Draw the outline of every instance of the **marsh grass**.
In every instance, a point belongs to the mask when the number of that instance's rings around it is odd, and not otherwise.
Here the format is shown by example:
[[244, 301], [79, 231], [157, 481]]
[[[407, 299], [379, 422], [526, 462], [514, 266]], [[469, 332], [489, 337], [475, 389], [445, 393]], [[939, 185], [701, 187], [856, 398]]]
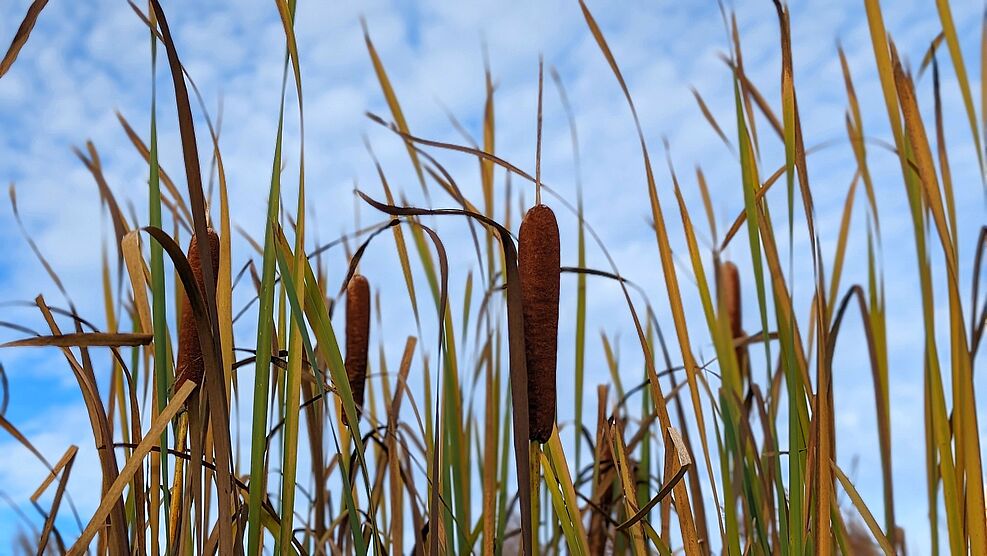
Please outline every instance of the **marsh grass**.
[[[844, 205], [832, 261], [824, 258], [815, 210], [797, 98], [788, 9], [776, 1], [781, 59], [780, 104], [773, 107], [745, 72], [736, 18], [724, 13], [730, 52], [723, 57], [734, 94], [733, 114], [714, 114], [698, 90], [692, 90], [703, 118], [736, 157], [745, 206], [722, 235], [702, 169], [695, 170], [703, 210], [688, 206], [669, 155], [667, 181], [657, 178], [633, 100], [614, 53], [588, 7], [579, 0], [585, 23], [632, 114], [647, 182], [639, 193], [648, 203], [672, 328], [663, 332], [646, 293], [622, 275], [583, 211], [579, 137], [563, 80], [549, 69], [570, 126], [577, 183], [562, 189], [542, 183], [540, 169], [543, 74], [540, 67], [535, 175], [496, 155], [495, 79], [486, 67], [482, 141], [460, 145], [414, 136], [365, 22], [365, 46], [391, 116], [367, 115], [402, 140], [428, 205], [415, 208], [394, 194], [373, 152], [383, 198], [360, 191], [359, 198], [386, 219], [307, 253], [303, 89], [294, 31], [295, 1], [277, 0], [286, 53], [263, 239], [248, 238], [256, 253], [234, 253], [225, 174], [217, 130], [180, 58], [158, 0], [143, 8], [130, 4], [150, 31], [152, 75], [162, 47], [175, 91], [185, 173], [184, 191], [159, 165], [156, 90], [152, 90], [148, 141], [120, 114], [122, 129], [148, 166], [150, 200], [144, 228], [128, 223], [105, 180], [94, 144], [77, 151], [107, 204], [126, 281], [114, 285], [106, 255], [101, 288], [107, 325], [100, 331], [76, 311], [64, 286], [20, 221], [13, 185], [9, 193], [15, 217], [32, 250], [70, 304], [61, 310], [39, 296], [33, 303], [50, 329], [42, 334], [10, 322], [1, 324], [28, 336], [1, 347], [45, 346], [60, 350], [81, 387], [102, 475], [101, 501], [92, 515], [80, 516], [66, 493], [79, 448], [71, 445], [53, 465], [0, 411], [0, 423], [49, 473], [30, 500], [44, 518], [41, 528], [25, 532], [10, 549], [23, 553], [174, 554], [207, 553], [362, 554], [555, 554], [828, 554], [905, 553], [904, 535], [895, 519], [890, 413], [889, 333], [903, 323], [887, 323], [880, 222], [861, 114], [885, 106], [912, 223], [924, 336], [924, 408], [931, 552], [987, 554], [983, 465], [973, 375], [987, 311], [979, 286], [987, 234], [962, 250], [942, 112], [939, 85], [939, 47], [949, 52], [983, 176], [982, 128], [947, 0], [936, 0], [942, 30], [919, 69], [933, 68], [934, 117], [923, 119], [913, 75], [898, 56], [877, 0], [863, 0], [883, 98], [858, 99], [844, 52], [838, 49], [847, 101], [846, 132], [857, 168]], [[883, 500], [871, 509], [836, 460], [834, 354], [846, 342], [864, 346], [873, 383]], [[604, 280], [620, 286], [645, 367], [642, 377], [627, 373], [607, 333], [600, 334], [612, 383], [599, 386], [591, 417], [583, 406], [588, 295]], [[355, 271], [366, 250], [390, 235], [418, 335], [408, 337], [398, 367], [386, 360], [382, 339], [376, 362], [370, 356], [371, 300], [381, 330], [380, 292]], [[441, 235], [427, 223], [447, 218], [467, 221], [478, 264], [466, 277], [462, 305], [449, 298], [451, 276]], [[840, 282], [858, 195], [865, 201], [868, 280], [860, 285]], [[299, 135], [297, 203], [281, 206], [284, 129], [296, 97]], [[351, 254], [345, 282], [345, 354], [331, 321], [338, 296], [321, 253], [340, 244]], [[469, 199], [431, 152], [452, 151], [478, 160], [483, 199]], [[207, 121], [218, 203], [204, 192], [188, 85]], [[813, 287], [796, 299], [790, 280], [796, 221], [804, 222]], [[0, 65], [0, 78], [11, 67], [46, 2], [34, 1]], [[556, 381], [571, 374], [575, 383], [574, 421], [556, 424]], [[575, 304], [574, 344], [558, 346], [558, 304]], [[255, 344], [234, 346], [232, 328], [240, 317], [257, 319]], [[208, 256], [182, 252], [180, 236], [209, 237]], [[234, 315], [232, 291], [241, 280], [257, 300]], [[845, 339], [839, 333], [847, 316], [863, 323], [863, 338]], [[577, 280], [576, 299], [559, 299], [559, 281], [568, 273]], [[599, 247], [611, 268], [586, 268], [586, 249]], [[553, 210], [573, 212], [579, 229], [559, 231]], [[517, 182], [535, 187], [534, 208], [517, 203]], [[749, 269], [724, 259], [730, 247], [749, 250]], [[575, 246], [577, 267], [561, 267], [559, 244]], [[673, 254], [671, 228], [677, 215], [686, 250]], [[757, 304], [743, 317], [740, 285], [756, 292]], [[91, 352], [110, 350], [111, 369], [94, 369]], [[575, 353], [575, 369], [556, 369], [558, 349]], [[784, 148], [783, 162], [761, 157], [769, 141]], [[453, 208], [432, 208], [436, 186], [453, 200]], [[716, 359], [699, 364], [695, 346], [712, 344]], [[972, 259], [972, 291], [963, 291], [960, 273]], [[737, 137], [728, 137], [716, 118], [736, 119]], [[947, 299], [935, 299], [933, 273], [943, 277]], [[687, 315], [685, 296], [698, 296], [703, 311]], [[425, 319], [438, 322], [437, 338], [421, 337]], [[232, 426], [241, 411], [252, 420], [249, 433]], [[676, 205], [663, 207], [658, 188], [673, 191]], [[785, 200], [783, 213], [769, 211], [768, 195]], [[110, 373], [110, 391], [99, 392], [96, 376]], [[66, 500], [80, 531], [65, 528]], [[471, 334], [478, 347], [470, 358], [461, 346]], [[179, 313], [177, 334], [168, 328], [168, 312]], [[501, 191], [494, 181], [495, 171], [510, 177]], [[170, 289], [164, 275], [170, 267], [178, 277]], [[250, 260], [235, 276], [233, 258]], [[799, 321], [796, 308], [807, 304], [810, 316]], [[664, 334], [673, 334], [677, 351], [669, 352]], [[53, 488], [50, 506], [38, 503]]]

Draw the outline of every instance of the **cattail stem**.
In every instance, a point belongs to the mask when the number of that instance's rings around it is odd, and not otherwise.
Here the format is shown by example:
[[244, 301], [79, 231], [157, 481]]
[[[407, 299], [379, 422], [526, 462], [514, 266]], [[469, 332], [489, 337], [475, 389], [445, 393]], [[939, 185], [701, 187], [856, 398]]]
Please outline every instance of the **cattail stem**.
[[368, 281], [364, 276], [357, 274], [352, 277], [347, 287], [346, 314], [346, 353], [345, 366], [354, 403], [356, 407], [358, 421], [362, 412], [367, 371], [369, 340], [370, 314], [370, 290]]
[[519, 235], [518, 264], [521, 286], [528, 385], [529, 440], [545, 443], [550, 437], [555, 424], [556, 410], [556, 374], [560, 273], [560, 249], [558, 225], [553, 211], [546, 205], [536, 205], [527, 212], [521, 224]]
[[[184, 460], [181, 458], [175, 458], [175, 466], [172, 491], [171, 495], [170, 514], [169, 546], [177, 546], [183, 499], [183, 478]], [[186, 410], [178, 415], [178, 422], [175, 435], [177, 440], [175, 448], [178, 452], [183, 452], [186, 447], [186, 435], [188, 427], [188, 414]]]
[[609, 431], [607, 413], [608, 386], [602, 384], [597, 387], [597, 424], [591, 493], [593, 501], [597, 504], [599, 510], [591, 512], [588, 538], [589, 554], [605, 554], [612, 509], [614, 501], [614, 493], [616, 485], [604, 481], [605, 470], [615, 470], [609, 439]]
[[543, 78], [543, 58], [540, 54], [539, 59], [539, 71], [538, 90], [537, 113], [536, 150], [536, 169], [535, 180], [536, 190], [535, 205], [541, 205], [541, 158], [542, 134]]
[[530, 485], [532, 500], [532, 547], [525, 553], [535, 556], [539, 556], [539, 543], [538, 539], [540, 515], [541, 460], [541, 443], [531, 440], [529, 450]]

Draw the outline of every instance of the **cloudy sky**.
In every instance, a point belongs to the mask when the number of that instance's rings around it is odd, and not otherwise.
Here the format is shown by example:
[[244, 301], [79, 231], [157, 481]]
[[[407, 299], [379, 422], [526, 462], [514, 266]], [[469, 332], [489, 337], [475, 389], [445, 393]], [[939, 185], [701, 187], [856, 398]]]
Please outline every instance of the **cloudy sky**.
[[[483, 64], [485, 48], [497, 86], [497, 154], [528, 170], [534, 169], [538, 56], [557, 70], [568, 91], [578, 125], [588, 222], [597, 230], [624, 274], [644, 287], [667, 331], [671, 325], [648, 208], [643, 166], [629, 110], [574, 1], [514, 2], [333, 2], [299, 1], [297, 28], [305, 101], [306, 180], [311, 209], [310, 237], [325, 240], [382, 217], [353, 200], [354, 186], [380, 197], [381, 189], [363, 140], [370, 140], [394, 187], [418, 205], [424, 202], [402, 143], [363, 116], [366, 110], [388, 115], [363, 42], [360, 18], [364, 17], [415, 134], [440, 140], [464, 142], [446, 114], [451, 112], [474, 137], [480, 137], [484, 98]], [[124, 0], [54, 1], [48, 6], [15, 66], [0, 82], [0, 182], [15, 183], [24, 224], [61, 278], [80, 312], [101, 326], [105, 321], [99, 289], [101, 252], [112, 234], [94, 182], [71, 149], [91, 140], [100, 154], [107, 181], [130, 215], [130, 204], [145, 223], [147, 167], [127, 141], [114, 113], [119, 110], [146, 138], [149, 117], [151, 78], [148, 32]], [[726, 228], [743, 206], [738, 163], [703, 118], [689, 88], [699, 90], [729, 137], [736, 137], [731, 80], [719, 56], [729, 47], [715, 1], [634, 0], [621, 3], [589, 2], [621, 66], [643, 123], [678, 258], [685, 261], [684, 244], [664, 161], [666, 137], [691, 209], [701, 211], [693, 170], [699, 164], [706, 171], [720, 228]], [[261, 236], [277, 118], [285, 40], [273, 1], [207, 2], [163, 1], [182, 58], [214, 116], [222, 109], [222, 144], [234, 222], [255, 238]], [[861, 1], [795, 0], [792, 5], [795, 77], [807, 146], [837, 141], [808, 160], [826, 261], [832, 258], [841, 210], [855, 168], [843, 124], [846, 100], [835, 46], [846, 49], [869, 136], [890, 139]], [[883, 229], [890, 337], [892, 422], [897, 515], [913, 554], [929, 551], [924, 465], [920, 311], [912, 232], [896, 157], [874, 147], [869, 151]], [[69, 488], [82, 514], [96, 507], [98, 472], [85, 410], [70, 370], [57, 352], [20, 349], [0, 352], [12, 396], [6, 415], [53, 462], [74, 442], [81, 454]], [[850, 319], [838, 350], [835, 383], [839, 459], [880, 519], [880, 480], [872, 387], [858, 325]], [[945, 116], [959, 215], [962, 285], [969, 292], [974, 240], [986, 217], [974, 151], [951, 65], [942, 57]], [[618, 337], [626, 383], [638, 380], [641, 363], [619, 289], [590, 281], [587, 386], [609, 380], [598, 336]], [[779, 47], [777, 17], [769, 1], [739, 0], [732, 6], [737, 12], [748, 74], [774, 106], [778, 106]], [[29, 301], [42, 292], [52, 304], [66, 305], [19, 233], [8, 203], [0, 208], [0, 302]], [[8, 547], [24, 524], [7, 502], [17, 505], [36, 526], [42, 522], [26, 499], [44, 476], [14, 440], [0, 435], [0, 547]], [[363, 269], [381, 290], [389, 359], [398, 359], [406, 334], [415, 332], [391, 244], [385, 241], [369, 252]], [[885, 21], [905, 59], [917, 64], [940, 28], [933, 0], [885, 1]], [[556, 89], [546, 79], [543, 178], [571, 199], [575, 180], [569, 132]], [[162, 164], [182, 184], [180, 148], [168, 73], [158, 68]], [[979, 91], [979, 47], [982, 5], [972, 0], [952, 4], [974, 91]], [[455, 292], [474, 265], [467, 228], [457, 221], [436, 223], [449, 252]], [[865, 217], [858, 197], [843, 284], [861, 283], [866, 277]], [[571, 369], [575, 281], [563, 278], [559, 376]], [[687, 266], [678, 267], [698, 356], [713, 353]], [[477, 162], [464, 155], [436, 153], [469, 198], [480, 198]], [[26, 10], [29, 0], [0, 1], [0, 43], [7, 44]], [[762, 172], [772, 172], [784, 161], [775, 139], [761, 119]], [[299, 137], [293, 110], [287, 127], [285, 183], [294, 183]], [[564, 265], [575, 265], [575, 218], [559, 209]], [[0, 304], [0, 320], [42, 329], [37, 310]], [[804, 320], [809, 303], [811, 275], [796, 270], [796, 298]], [[560, 380], [560, 420], [572, 419], [572, 380]], [[331, 279], [341, 279], [346, 268], [342, 250], [328, 257]], [[245, 242], [235, 237], [233, 266], [236, 270], [253, 254]], [[931, 80], [928, 74], [918, 83], [920, 102], [931, 107]], [[736, 242], [727, 255], [743, 263], [749, 257], [744, 242]], [[599, 249], [589, 249], [589, 267], [607, 268]], [[251, 343], [251, 323], [236, 330], [242, 346]], [[530, 203], [534, 193], [518, 180], [513, 186]], [[744, 291], [746, 308], [757, 307], [753, 287]], [[452, 199], [434, 194], [435, 206], [453, 206]], [[795, 235], [795, 252], [808, 246], [804, 234]], [[503, 197], [503, 174], [497, 173], [498, 199]], [[0, 328], [0, 341], [20, 336]], [[796, 258], [796, 268], [810, 269], [807, 259]], [[749, 329], [757, 316], [748, 308]]]

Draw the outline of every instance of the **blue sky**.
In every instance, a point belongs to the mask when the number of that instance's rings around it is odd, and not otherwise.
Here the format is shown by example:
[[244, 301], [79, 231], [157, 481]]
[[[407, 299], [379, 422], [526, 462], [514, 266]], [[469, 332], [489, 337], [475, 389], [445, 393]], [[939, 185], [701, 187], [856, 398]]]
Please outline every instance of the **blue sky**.
[[[523, 168], [533, 169], [538, 54], [559, 71], [572, 102], [580, 135], [588, 222], [597, 229], [624, 274], [645, 288], [669, 337], [671, 325], [647, 206], [643, 167], [629, 110], [574, 1], [539, 2], [327, 2], [301, 0], [297, 25], [306, 115], [306, 170], [313, 236], [329, 241], [354, 225], [353, 184], [376, 196], [381, 190], [363, 140], [369, 138], [393, 185], [416, 204], [424, 203], [402, 143], [364, 117], [364, 111], [388, 114], [364, 47], [359, 18], [365, 19], [416, 135], [462, 143], [446, 116], [448, 109], [478, 138], [483, 107], [483, 44], [497, 83], [497, 152]], [[146, 167], [127, 141], [113, 111], [120, 110], [144, 137], [149, 123], [150, 51], [146, 29], [123, 0], [50, 3], [13, 69], [0, 82], [0, 182], [14, 183], [26, 227], [61, 277], [82, 314], [102, 325], [100, 256], [112, 233], [91, 177], [70, 149], [94, 141], [109, 183], [129, 214], [129, 202], [146, 222]], [[661, 143], [666, 137], [690, 207], [701, 210], [692, 169], [700, 164], [707, 175], [720, 228], [727, 226], [742, 207], [738, 165], [704, 120], [689, 89], [698, 89], [730, 138], [735, 136], [731, 80], [718, 56], [728, 48], [716, 2], [633, 1], [623, 3], [589, 2], [621, 66], [642, 120], [679, 259], [686, 259]], [[273, 1], [228, 2], [163, 1], [184, 63], [202, 91], [211, 112], [224, 107], [221, 145], [228, 175], [234, 224], [259, 237], [269, 181], [283, 56], [283, 35]], [[826, 261], [832, 258], [841, 210], [855, 168], [842, 121], [847, 104], [835, 49], [838, 40], [846, 49], [869, 136], [890, 138], [861, 1], [792, 1], [795, 77], [807, 146], [835, 139], [837, 144], [808, 159]], [[920, 312], [912, 235], [896, 157], [872, 147], [869, 154], [882, 218], [890, 339], [892, 420], [897, 514], [914, 555], [929, 550], [924, 486]], [[83, 514], [96, 506], [98, 471], [84, 407], [68, 366], [57, 352], [20, 349], [0, 352], [10, 382], [11, 400], [7, 415], [53, 461], [72, 443], [80, 445], [80, 461], [69, 488]], [[859, 326], [850, 320], [838, 349], [835, 384], [839, 464], [851, 474], [866, 500], [878, 507], [880, 494], [872, 388]], [[986, 217], [975, 156], [951, 65], [942, 57], [945, 120], [959, 211], [962, 285], [969, 292], [974, 240]], [[590, 281], [587, 386], [609, 380], [597, 336], [619, 334], [624, 373], [636, 380], [641, 364], [619, 289]], [[776, 107], [780, 66], [776, 15], [770, 1], [736, 1], [748, 74]], [[53, 305], [66, 303], [27, 248], [6, 205], [0, 208], [0, 301], [29, 301], [42, 292]], [[369, 251], [363, 267], [382, 291], [388, 360], [396, 360], [413, 325], [391, 245], [384, 241]], [[933, 0], [884, 1], [886, 23], [905, 59], [916, 65], [940, 27]], [[554, 87], [546, 87], [543, 179], [572, 197], [574, 178], [568, 127]], [[0, 489], [40, 524], [26, 499], [43, 477], [13, 440], [1, 436]], [[163, 165], [181, 185], [183, 174], [169, 76], [159, 68], [160, 133]], [[982, 4], [953, 1], [954, 16], [975, 92], [979, 90], [979, 47]], [[450, 255], [454, 293], [474, 264], [467, 228], [457, 221], [436, 222]], [[843, 284], [865, 280], [865, 222], [859, 197]], [[679, 270], [698, 355], [711, 356], [697, 295], [682, 265]], [[466, 156], [436, 153], [469, 197], [479, 197], [477, 163]], [[0, 3], [0, 43], [6, 44], [27, 8], [28, 0]], [[784, 159], [765, 122], [759, 121], [764, 151], [762, 172], [773, 171]], [[295, 176], [299, 137], [293, 114], [286, 131], [286, 184]], [[0, 304], [0, 319], [42, 329], [37, 311]], [[20, 525], [10, 509], [0, 503], [0, 547], [9, 547]], [[574, 301], [562, 307], [560, 346], [572, 345]], [[811, 275], [796, 271], [796, 304], [805, 319]], [[560, 380], [560, 420], [571, 419], [572, 381]], [[342, 279], [346, 264], [341, 250], [329, 254], [330, 277]], [[239, 269], [250, 252], [245, 242], [235, 237], [233, 266]], [[931, 80], [927, 74], [917, 85], [922, 106], [931, 107]], [[575, 218], [558, 210], [563, 236], [575, 234]], [[364, 205], [357, 213], [363, 225], [381, 219]], [[748, 250], [737, 241], [727, 255], [746, 262]], [[596, 248], [589, 250], [589, 267], [607, 268]], [[573, 363], [565, 347], [559, 355], [560, 377]], [[563, 300], [574, 300], [575, 282], [563, 280]], [[250, 344], [250, 324], [236, 330], [240, 345]], [[757, 307], [752, 287], [743, 294], [746, 308]], [[795, 251], [808, 246], [804, 233], [795, 235]], [[562, 251], [563, 264], [575, 264], [575, 252]], [[796, 269], [811, 269], [808, 259], [796, 259]], [[452, 200], [436, 195], [435, 205], [452, 206]], [[18, 336], [0, 329], [0, 341]]]

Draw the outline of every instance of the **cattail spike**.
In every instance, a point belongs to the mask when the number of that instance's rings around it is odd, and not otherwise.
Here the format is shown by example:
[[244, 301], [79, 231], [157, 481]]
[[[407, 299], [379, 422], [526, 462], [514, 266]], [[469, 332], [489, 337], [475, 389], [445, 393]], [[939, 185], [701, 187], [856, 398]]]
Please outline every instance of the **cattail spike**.
[[[176, 371], [175, 391], [187, 380], [191, 380], [197, 384], [201, 383], [204, 371], [204, 362], [195, 320], [189, 297], [186, 293], [183, 297], [179, 334], [178, 355]], [[205, 292], [205, 286], [198, 246], [197, 237], [193, 235], [188, 248], [187, 257], [200, 292]], [[209, 227], [208, 232], [210, 256], [212, 263], [214, 283], [218, 275], [220, 245], [218, 234]]]
[[[747, 334], [743, 329], [742, 321], [741, 288], [738, 268], [733, 262], [727, 261], [720, 264], [719, 271], [720, 288], [722, 299], [722, 303], [726, 311], [732, 337], [734, 341], [745, 338]], [[748, 351], [746, 345], [736, 345], [735, 352], [741, 377], [743, 379], [749, 376], [748, 369]]]
[[556, 412], [556, 376], [560, 275], [560, 242], [558, 225], [553, 211], [547, 205], [536, 205], [527, 212], [520, 226], [518, 260], [522, 297], [528, 382], [529, 440], [545, 443], [550, 437], [555, 424]]
[[721, 263], [720, 268], [721, 295], [723, 296], [723, 305], [726, 309], [732, 334], [734, 338], [745, 335], [742, 328], [741, 298], [739, 272], [738, 268], [733, 262], [728, 261]]
[[351, 279], [347, 287], [346, 312], [346, 354], [345, 365], [350, 387], [357, 410], [358, 420], [362, 410], [367, 370], [370, 318], [370, 290], [368, 281], [364, 276], [356, 274]]

